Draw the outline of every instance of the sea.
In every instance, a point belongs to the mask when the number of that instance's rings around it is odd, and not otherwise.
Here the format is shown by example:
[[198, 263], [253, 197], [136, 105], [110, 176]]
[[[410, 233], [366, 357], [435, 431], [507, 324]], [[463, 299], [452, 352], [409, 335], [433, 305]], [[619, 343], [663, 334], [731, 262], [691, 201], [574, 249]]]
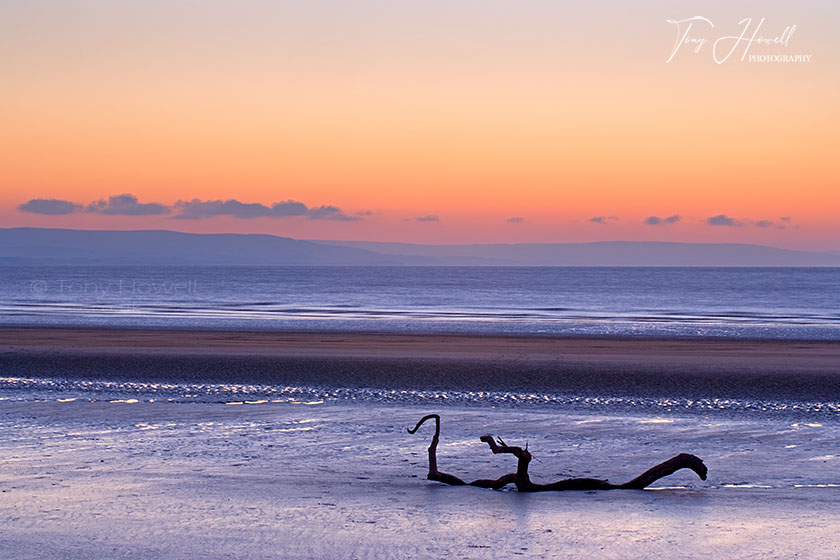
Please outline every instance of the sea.
[[295, 331], [347, 331], [417, 333], [503, 334], [533, 336], [677, 337], [808, 340], [840, 340], [840, 268], [428, 267], [221, 267], [44, 266], [0, 268], [0, 325]]

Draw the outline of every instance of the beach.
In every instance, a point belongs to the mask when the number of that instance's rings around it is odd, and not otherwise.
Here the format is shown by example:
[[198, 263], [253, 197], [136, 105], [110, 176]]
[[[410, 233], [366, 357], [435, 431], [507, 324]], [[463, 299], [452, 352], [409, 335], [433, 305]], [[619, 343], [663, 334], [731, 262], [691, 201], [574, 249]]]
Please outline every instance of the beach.
[[[64, 402], [0, 402], [2, 460], [0, 466], [0, 554], [11, 559], [86, 558], [466, 558], [711, 558], [835, 558], [840, 551], [836, 441], [836, 425], [671, 416], [578, 415], [565, 413], [440, 405], [434, 408], [307, 402], [236, 404], [145, 402], [94, 402], [79, 400]], [[570, 476], [597, 476], [620, 482], [681, 451], [701, 455], [710, 469], [707, 482], [684, 470], [655, 483], [654, 489], [530, 494], [444, 485], [426, 480], [426, 448], [434, 428], [426, 425], [413, 437], [405, 431], [430, 410], [443, 416], [439, 468], [464, 477], [494, 477], [514, 469], [512, 457], [494, 456], [477, 437], [490, 432], [513, 444], [528, 443], [536, 459], [530, 472], [535, 480], [547, 481]]]
[[[836, 436], [840, 344], [829, 342], [631, 339], [347, 333], [305, 333], [100, 329], [0, 328], [0, 453], [0, 552], [7, 558], [386, 558], [635, 557], [836, 558], [840, 480]], [[707, 482], [684, 470], [655, 483], [651, 490], [533, 494], [447, 486], [425, 480], [430, 426], [411, 437], [405, 430], [430, 411], [443, 417], [439, 468], [467, 479], [495, 477], [515, 469], [510, 457], [496, 457], [477, 439], [488, 432], [533, 450], [532, 478], [545, 482], [573, 476], [591, 476], [621, 482], [680, 452], [702, 456], [710, 470]]]
[[491, 390], [555, 392], [599, 396], [620, 395], [670, 397], [809, 399], [818, 398], [836, 399], [840, 393], [840, 342], [718, 339], [681, 339], [534, 337], [375, 333], [209, 331], [31, 328], [0, 328], [0, 366], [6, 376], [73, 377], [179, 382], [221, 382], [413, 389]]

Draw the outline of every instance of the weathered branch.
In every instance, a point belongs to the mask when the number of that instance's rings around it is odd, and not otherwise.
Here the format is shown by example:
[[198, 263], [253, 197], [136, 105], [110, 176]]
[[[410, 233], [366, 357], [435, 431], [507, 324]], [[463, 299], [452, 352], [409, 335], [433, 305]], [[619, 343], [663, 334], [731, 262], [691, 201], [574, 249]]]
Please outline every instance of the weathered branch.
[[707, 468], [701, 459], [693, 455], [683, 453], [653, 467], [641, 475], [626, 483], [616, 485], [605, 480], [590, 478], [574, 478], [566, 479], [547, 484], [538, 484], [531, 482], [528, 472], [528, 467], [532, 457], [529, 450], [514, 446], [507, 446], [499, 437], [495, 442], [492, 436], [486, 435], [480, 438], [483, 442], [487, 443], [494, 454], [505, 453], [513, 454], [518, 460], [516, 474], [513, 481], [518, 491], [525, 492], [580, 490], [642, 489], [656, 481], [681, 469], [686, 468], [693, 470], [702, 480], [706, 480]]
[[[495, 441], [491, 435], [485, 435], [479, 439], [486, 443], [494, 454], [513, 454], [517, 459], [517, 472], [503, 475], [496, 479], [481, 479], [470, 482], [469, 485], [486, 488], [499, 489], [513, 482], [519, 492], [528, 492], [581, 490], [643, 489], [657, 480], [684, 468], [694, 471], [702, 480], [706, 480], [707, 468], [701, 459], [693, 455], [683, 453], [653, 467], [641, 475], [623, 484], [613, 484], [605, 480], [590, 478], [570, 478], [547, 484], [539, 484], [531, 482], [528, 469], [532, 456], [527, 447], [509, 446], [499, 437]], [[435, 432], [428, 450], [429, 466], [428, 479], [455, 486], [468, 485], [465, 481], [453, 475], [438, 471], [436, 452], [440, 434], [440, 417], [436, 414], [430, 414], [420, 419], [413, 429], [407, 429], [413, 435], [425, 421], [435, 419]]]
[[428, 450], [429, 468], [427, 479], [437, 481], [452, 485], [463, 485], [467, 484], [461, 479], [451, 474], [440, 472], [437, 467], [436, 449], [439, 442], [440, 428], [440, 417], [436, 414], [429, 414], [420, 419], [413, 429], [408, 429], [409, 434], [414, 434], [424, 422], [430, 419], [435, 419], [435, 432]]
[[[428, 449], [429, 469], [427, 479], [455, 486], [467, 485], [467, 483], [463, 480], [454, 475], [438, 471], [437, 464], [436, 450], [439, 442], [440, 428], [440, 417], [436, 414], [429, 414], [420, 419], [414, 428], [406, 430], [411, 434], [415, 434], [422, 424], [430, 419], [435, 419], [435, 432]], [[514, 482], [515, 475], [511, 473], [502, 476], [497, 479], [480, 479], [470, 482], [468, 485], [480, 487], [484, 488], [501, 489], [506, 485]]]
[[620, 488], [631, 489], [640, 489], [644, 488], [660, 478], [667, 476], [681, 469], [686, 468], [693, 470], [702, 480], [706, 480], [708, 469], [700, 458], [694, 455], [682, 453], [660, 464], [653, 467], [638, 477], [619, 486]]

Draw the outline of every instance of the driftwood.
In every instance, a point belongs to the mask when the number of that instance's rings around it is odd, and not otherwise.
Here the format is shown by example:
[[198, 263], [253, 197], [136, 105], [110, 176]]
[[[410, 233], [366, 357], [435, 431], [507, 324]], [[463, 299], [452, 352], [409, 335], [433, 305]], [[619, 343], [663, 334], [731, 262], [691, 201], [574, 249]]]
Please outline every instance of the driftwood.
[[468, 483], [456, 476], [451, 474], [440, 472], [437, 468], [436, 448], [439, 442], [440, 428], [440, 417], [436, 414], [430, 414], [420, 419], [413, 429], [408, 429], [409, 434], [414, 434], [424, 422], [430, 419], [435, 419], [435, 432], [428, 450], [429, 466], [429, 471], [427, 477], [430, 480], [442, 482], [446, 484], [457, 486], [466, 485], [477, 486], [485, 488], [500, 489], [510, 483], [513, 483], [516, 475], [514, 473], [506, 474], [499, 478], [494, 480], [488, 479], [480, 479]]
[[487, 435], [480, 437], [481, 441], [487, 443], [494, 454], [512, 454], [518, 459], [516, 472], [507, 474], [495, 479], [480, 479], [468, 483], [456, 476], [438, 471], [436, 452], [440, 434], [440, 417], [436, 413], [422, 417], [413, 429], [407, 429], [413, 435], [425, 421], [435, 419], [435, 432], [428, 450], [429, 466], [428, 479], [455, 486], [466, 485], [477, 486], [485, 488], [500, 489], [513, 482], [519, 492], [581, 490], [643, 489], [657, 480], [684, 468], [694, 471], [702, 480], [706, 480], [707, 468], [701, 459], [693, 455], [683, 453], [653, 467], [639, 476], [623, 484], [613, 484], [605, 480], [590, 478], [570, 478], [547, 484], [536, 484], [530, 480], [528, 469], [532, 456], [527, 448], [506, 445], [502, 439]]

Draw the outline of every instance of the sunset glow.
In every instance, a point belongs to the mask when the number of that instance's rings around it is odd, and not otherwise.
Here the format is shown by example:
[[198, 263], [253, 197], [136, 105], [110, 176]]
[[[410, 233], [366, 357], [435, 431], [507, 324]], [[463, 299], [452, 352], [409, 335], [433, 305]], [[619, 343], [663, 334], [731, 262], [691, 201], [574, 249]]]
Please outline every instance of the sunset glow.
[[[4, 51], [0, 186], [0, 217], [4, 225], [90, 229], [167, 229], [196, 232], [262, 232], [298, 238], [405, 241], [422, 243], [591, 241], [613, 239], [758, 243], [798, 249], [840, 250], [840, 167], [836, 153], [840, 140], [838, 50], [831, 25], [838, 14], [834, 3], [713, 4], [701, 14], [715, 22], [715, 30], [697, 30], [711, 38], [739, 33], [743, 17], [765, 18], [760, 34], [774, 37], [796, 24], [788, 45], [754, 45], [750, 53], [811, 54], [808, 63], [752, 63], [740, 61], [740, 53], [717, 65], [707, 45], [696, 54], [684, 47], [669, 64], [676, 29], [665, 20], [693, 16], [698, 9], [651, 1], [623, 4], [603, 2], [567, 7], [555, 2], [262, 2], [92, 2], [5, 2], [0, 8], [0, 47]], [[179, 201], [273, 203], [302, 202], [308, 213], [278, 217], [228, 214], [182, 219]], [[162, 213], [94, 210], [90, 205], [124, 193], [168, 208]], [[68, 214], [25, 211], [19, 207], [34, 198], [78, 204]]]

